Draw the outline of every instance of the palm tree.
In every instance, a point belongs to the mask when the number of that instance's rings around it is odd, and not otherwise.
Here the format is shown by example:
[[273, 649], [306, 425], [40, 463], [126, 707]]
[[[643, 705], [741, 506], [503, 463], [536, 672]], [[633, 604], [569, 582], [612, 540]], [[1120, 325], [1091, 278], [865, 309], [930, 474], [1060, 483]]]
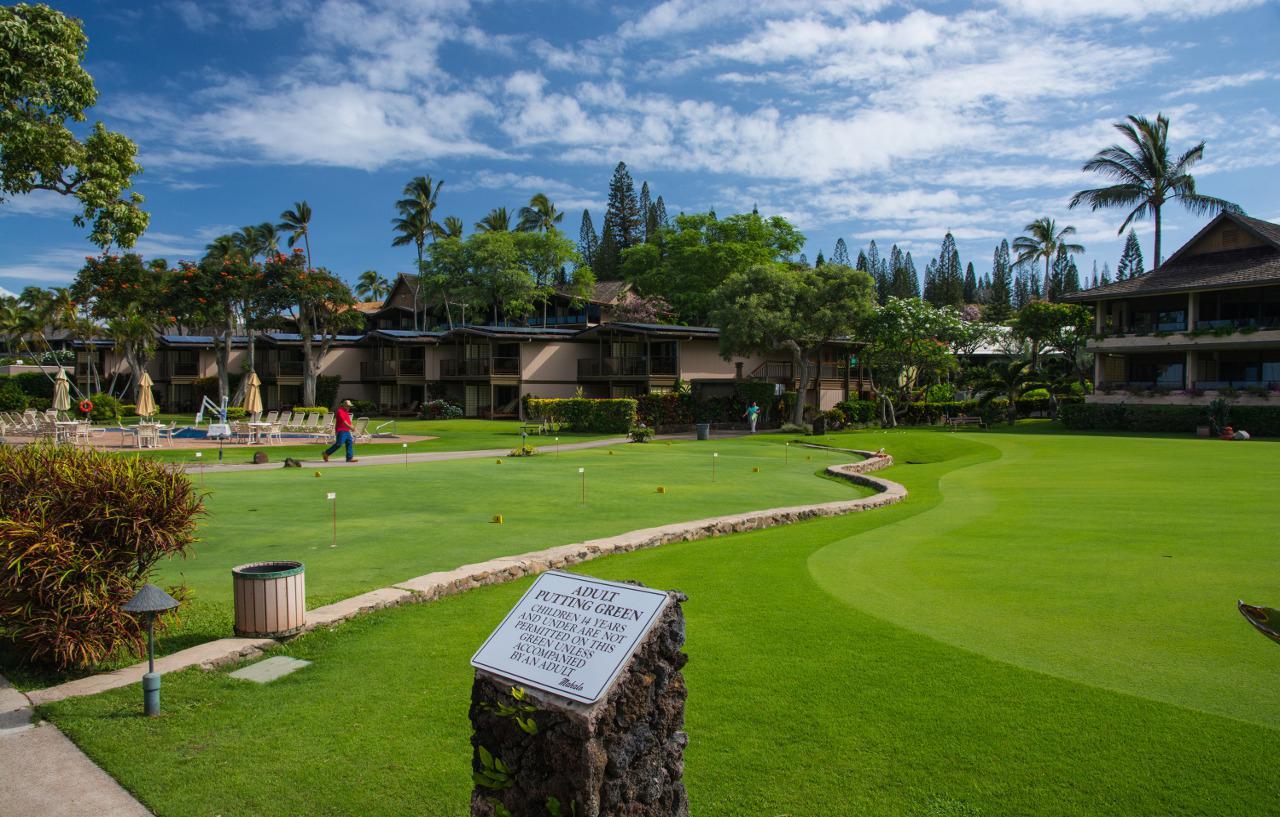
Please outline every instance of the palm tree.
[[455, 216], [448, 216], [440, 223], [437, 238], [456, 238], [460, 239], [463, 237], [464, 227], [462, 220]]
[[1177, 200], [1192, 213], [1203, 215], [1222, 211], [1243, 212], [1239, 206], [1225, 200], [1196, 193], [1195, 181], [1188, 170], [1203, 157], [1205, 142], [1201, 142], [1171, 162], [1167, 138], [1169, 119], [1158, 113], [1155, 121], [1132, 115], [1114, 125], [1132, 145], [1131, 150], [1118, 144], [1105, 148], [1082, 166], [1084, 171], [1098, 173], [1118, 182], [1112, 186], [1080, 191], [1071, 198], [1070, 208], [1087, 203], [1093, 211], [1107, 207], [1133, 207], [1118, 230], [1120, 236], [1134, 220], [1151, 216], [1154, 221], [1154, 270], [1161, 262], [1162, 207], [1167, 202]]
[[556, 229], [556, 225], [563, 221], [564, 214], [556, 209], [554, 205], [544, 193], [538, 193], [531, 198], [528, 206], [522, 207], [519, 213], [520, 220], [517, 229], [522, 232], [549, 231]]
[[277, 225], [278, 229], [289, 233], [288, 246], [292, 248], [300, 238], [303, 240], [307, 258], [307, 265], [310, 270], [312, 266], [309, 242], [309, 226], [312, 216], [311, 208], [306, 201], [299, 201], [294, 204], [294, 209], [282, 212], [280, 216], [281, 223]]
[[228, 234], [214, 238], [206, 247], [206, 258], [219, 261], [239, 256], [243, 253], [243, 246], [239, 238], [239, 234]]
[[279, 252], [279, 244], [282, 236], [278, 226], [270, 222], [264, 222], [252, 228], [256, 235], [256, 246], [260, 249], [260, 253], [266, 258]]
[[493, 209], [480, 221], [474, 225], [476, 231], [481, 233], [496, 232], [506, 232], [510, 231], [510, 215], [506, 207], [499, 207]]
[[992, 363], [979, 376], [975, 391], [980, 400], [987, 402], [997, 397], [1004, 397], [1008, 402], [1008, 416], [1011, 423], [1016, 420], [1017, 412], [1016, 402], [1029, 378], [1030, 363], [1025, 359], [1019, 358], [1012, 360]]
[[393, 227], [397, 234], [392, 243], [393, 246], [403, 246], [413, 242], [417, 251], [417, 266], [413, 281], [413, 294], [414, 328], [418, 329], [418, 303], [426, 243], [437, 235], [440, 229], [434, 220], [434, 211], [444, 181], [434, 182], [430, 176], [418, 176], [410, 180], [403, 189], [404, 199], [397, 201], [396, 207], [400, 215], [392, 220]]
[[1067, 237], [1076, 234], [1076, 227], [1068, 225], [1059, 230], [1054, 219], [1043, 217], [1025, 226], [1023, 235], [1016, 238], [1012, 244], [1012, 249], [1017, 252], [1016, 265], [1025, 265], [1043, 258], [1045, 265], [1045, 280], [1046, 286], [1050, 276], [1050, 265], [1053, 258], [1060, 250], [1072, 254], [1081, 254], [1086, 250], [1082, 244], [1067, 243]]
[[367, 270], [359, 276], [354, 292], [358, 296], [367, 300], [383, 300], [390, 291], [390, 285], [387, 279], [379, 274], [376, 270]]

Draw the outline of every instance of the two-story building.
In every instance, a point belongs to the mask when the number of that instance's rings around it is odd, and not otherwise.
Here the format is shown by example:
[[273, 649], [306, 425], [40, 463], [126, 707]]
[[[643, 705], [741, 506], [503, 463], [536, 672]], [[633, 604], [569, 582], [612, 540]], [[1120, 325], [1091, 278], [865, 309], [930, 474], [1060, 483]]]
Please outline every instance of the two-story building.
[[1197, 403], [1227, 392], [1242, 402], [1262, 402], [1280, 389], [1280, 225], [1241, 215], [1222, 212], [1156, 269], [1141, 276], [1065, 296], [1063, 300], [1094, 306], [1096, 338], [1086, 348], [1095, 355], [1095, 393], [1088, 399], [1097, 402]]

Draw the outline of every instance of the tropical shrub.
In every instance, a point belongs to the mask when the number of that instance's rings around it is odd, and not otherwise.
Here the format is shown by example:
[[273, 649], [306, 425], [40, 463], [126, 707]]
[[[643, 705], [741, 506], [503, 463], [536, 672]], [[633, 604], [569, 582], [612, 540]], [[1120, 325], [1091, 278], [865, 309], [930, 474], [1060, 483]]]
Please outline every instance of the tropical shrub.
[[229, 406], [226, 411], [226, 418], [228, 422], [243, 420], [249, 415], [243, 406]]
[[[189, 479], [178, 469], [150, 459], [117, 457], [103, 452], [69, 446], [30, 445], [19, 449], [0, 447], [0, 640], [27, 661], [63, 667], [90, 667], [123, 650], [138, 653], [144, 648], [142, 622], [120, 609], [150, 577], [160, 559], [187, 554], [193, 542], [198, 517], [203, 514], [202, 501]], [[178, 587], [170, 592], [181, 598], [185, 591]]]
[[784, 433], [791, 434], [807, 435], [812, 433], [810, 428], [807, 426], [787, 422], [780, 427], [780, 431]]
[[[1206, 424], [1208, 406], [1139, 405], [1117, 404], [1079, 404], [1064, 404], [1059, 411], [1059, 417], [1067, 428], [1075, 430], [1104, 430], [1193, 433], [1197, 427]], [[1280, 406], [1231, 406], [1229, 421], [1236, 428], [1245, 430], [1255, 437], [1280, 437]]]
[[364, 400], [353, 400], [351, 410], [355, 414], [364, 415], [366, 416], [375, 414], [377, 411], [377, 404], [372, 401]]
[[122, 416], [122, 404], [116, 397], [104, 393], [90, 395], [89, 399], [93, 406], [90, 416], [91, 420], [96, 423], [102, 423], [114, 421], [118, 417]]
[[316, 403], [322, 407], [334, 406], [337, 401], [338, 390], [341, 384], [341, 375], [318, 375], [316, 385]]
[[6, 379], [0, 386], [0, 411], [21, 412], [27, 407], [28, 396], [14, 379]]
[[532, 398], [526, 401], [527, 410], [533, 415], [563, 423], [570, 430], [582, 432], [611, 433], [627, 433], [637, 422], [637, 401], [633, 398], [601, 399], [575, 398], [560, 399]]
[[321, 406], [295, 406], [293, 410], [294, 412], [326, 414], [330, 411], [327, 407]]
[[694, 402], [692, 396], [688, 393], [669, 392], [640, 395], [636, 397], [638, 419], [649, 427], [663, 429], [687, 427], [694, 422]]
[[637, 443], [646, 443], [650, 441], [653, 436], [653, 429], [645, 425], [639, 425], [631, 428], [627, 433], [631, 441]]
[[464, 413], [462, 408], [444, 399], [435, 399], [427, 402], [423, 408], [423, 415], [425, 419], [454, 419], [462, 417]]
[[874, 422], [878, 418], [877, 402], [872, 400], [850, 399], [838, 403], [835, 408], [843, 414], [845, 424], [866, 424]]

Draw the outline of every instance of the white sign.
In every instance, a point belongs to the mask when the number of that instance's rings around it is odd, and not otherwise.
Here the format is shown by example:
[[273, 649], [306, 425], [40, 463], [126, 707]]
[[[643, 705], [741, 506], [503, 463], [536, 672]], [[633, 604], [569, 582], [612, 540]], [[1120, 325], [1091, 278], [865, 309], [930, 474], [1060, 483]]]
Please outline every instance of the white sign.
[[336, 492], [328, 492], [327, 495], [327, 500], [335, 500], [336, 498]]
[[609, 688], [664, 607], [668, 595], [662, 591], [551, 570], [540, 576], [475, 654], [470, 664], [523, 684], [587, 704], [597, 702]]

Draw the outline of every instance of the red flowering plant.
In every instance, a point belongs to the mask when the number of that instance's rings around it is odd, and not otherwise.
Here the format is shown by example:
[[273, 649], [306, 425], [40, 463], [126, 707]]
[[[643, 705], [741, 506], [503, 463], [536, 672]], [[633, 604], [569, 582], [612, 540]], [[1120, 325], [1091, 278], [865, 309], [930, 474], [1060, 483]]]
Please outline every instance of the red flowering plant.
[[128, 253], [123, 255], [105, 255], [101, 257], [88, 257], [71, 288], [71, 294], [75, 301], [84, 304], [91, 318], [106, 322], [108, 332], [116, 342], [130, 369], [136, 386], [155, 347], [155, 331], [165, 311], [166, 295], [174, 273], [162, 259], [145, 262], [140, 255]]

